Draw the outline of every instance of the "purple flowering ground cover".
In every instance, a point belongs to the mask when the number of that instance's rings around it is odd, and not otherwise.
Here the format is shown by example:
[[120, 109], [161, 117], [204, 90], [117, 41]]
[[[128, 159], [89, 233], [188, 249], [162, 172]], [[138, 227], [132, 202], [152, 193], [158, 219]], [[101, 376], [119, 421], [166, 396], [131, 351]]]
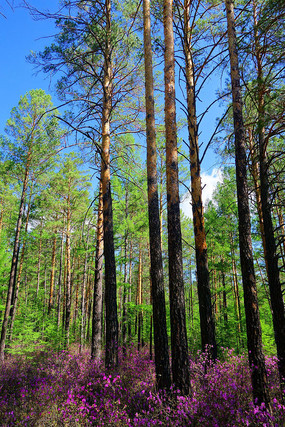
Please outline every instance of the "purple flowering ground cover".
[[267, 413], [262, 405], [258, 408], [251, 403], [251, 388], [246, 356], [236, 355], [227, 349], [222, 359], [215, 364], [208, 365], [205, 355], [201, 354], [195, 360], [191, 360], [192, 384], [192, 397], [182, 397], [178, 391], [172, 390], [170, 394], [156, 392], [154, 385], [154, 363], [150, 361], [147, 349], [139, 354], [134, 350], [129, 351], [127, 355], [120, 355], [120, 366], [116, 372], [105, 372], [102, 362], [90, 362], [90, 353], [76, 354], [64, 351], [58, 352], [39, 352], [29, 359], [18, 356], [8, 356], [0, 374], [0, 425], [4, 427], [21, 425], [26, 426], [177, 426], [285, 426], [285, 407], [281, 403], [278, 380], [276, 359], [271, 357], [266, 359], [272, 402], [272, 413]]

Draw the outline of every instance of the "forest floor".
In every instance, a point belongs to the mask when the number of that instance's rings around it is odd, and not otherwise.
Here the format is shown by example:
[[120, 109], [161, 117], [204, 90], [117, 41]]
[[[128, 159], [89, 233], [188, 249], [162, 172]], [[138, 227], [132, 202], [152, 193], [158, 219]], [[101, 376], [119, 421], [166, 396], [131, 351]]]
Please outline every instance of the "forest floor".
[[272, 399], [272, 412], [268, 413], [262, 404], [259, 408], [251, 403], [251, 388], [246, 356], [242, 355], [235, 355], [233, 351], [225, 349], [223, 357], [214, 364], [208, 365], [206, 355], [202, 354], [190, 360], [191, 368], [192, 395], [185, 397], [176, 390], [172, 390], [170, 394], [156, 392], [154, 385], [154, 363], [149, 358], [148, 348], [143, 349], [139, 354], [134, 348], [125, 355], [120, 352], [120, 364], [116, 372], [105, 372], [103, 362], [90, 362], [90, 353], [39, 351], [29, 356], [8, 356], [0, 372], [0, 426], [89, 426], [194, 426], [285, 426], [285, 406], [281, 404], [278, 380], [276, 357], [266, 358], [269, 386]]

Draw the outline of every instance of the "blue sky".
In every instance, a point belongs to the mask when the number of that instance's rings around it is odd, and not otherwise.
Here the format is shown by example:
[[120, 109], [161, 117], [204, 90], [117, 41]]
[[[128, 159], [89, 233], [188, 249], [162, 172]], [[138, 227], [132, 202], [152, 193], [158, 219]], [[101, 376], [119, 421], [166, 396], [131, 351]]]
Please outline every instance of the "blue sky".
[[[0, 12], [7, 17], [0, 16], [0, 55], [1, 59], [0, 76], [0, 133], [2, 133], [6, 122], [10, 115], [11, 109], [18, 104], [20, 96], [32, 89], [42, 88], [53, 96], [54, 104], [56, 100], [50, 86], [50, 82], [46, 76], [41, 73], [36, 76], [32, 65], [25, 61], [31, 50], [38, 51], [48, 44], [49, 40], [42, 37], [54, 34], [54, 27], [51, 21], [34, 21], [27, 10], [17, 7], [12, 10], [5, 2], [5, 0], [1, 0], [0, 5], [1, 5]], [[58, 2], [55, 0], [48, 0], [49, 7], [56, 6]], [[43, 5], [44, 1], [38, 1], [33, 4]]]
[[[55, 28], [53, 24], [50, 20], [44, 20], [36, 21], [32, 18], [27, 10], [16, 6], [16, 0], [14, 0], [14, 6], [13, 11], [8, 5], [5, 0], [0, 0], [0, 11], [6, 18], [0, 15], [0, 55], [1, 59], [0, 76], [0, 134], [4, 133], [5, 124], [10, 115], [11, 109], [18, 104], [20, 96], [32, 89], [42, 88], [51, 95], [55, 106], [58, 102], [52, 87], [52, 83], [48, 77], [42, 73], [35, 74], [34, 67], [25, 60], [31, 50], [36, 51], [40, 51], [52, 41], [49, 37], [55, 33]], [[208, 186], [209, 191], [213, 186], [217, 177], [215, 170], [218, 166], [218, 160], [213, 151], [210, 149], [201, 168], [204, 174], [203, 182]], [[206, 144], [215, 126], [217, 116], [220, 110], [214, 109], [207, 116], [199, 130], [202, 131], [200, 141], [204, 141], [203, 148]], [[51, 0], [47, 1], [39, 0], [33, 0], [32, 4], [40, 9], [47, 8], [54, 11], [58, 6], [58, 0]], [[211, 82], [205, 89], [204, 93], [205, 97], [205, 105], [209, 103], [215, 96], [215, 89]], [[216, 78], [215, 85], [219, 84]]]

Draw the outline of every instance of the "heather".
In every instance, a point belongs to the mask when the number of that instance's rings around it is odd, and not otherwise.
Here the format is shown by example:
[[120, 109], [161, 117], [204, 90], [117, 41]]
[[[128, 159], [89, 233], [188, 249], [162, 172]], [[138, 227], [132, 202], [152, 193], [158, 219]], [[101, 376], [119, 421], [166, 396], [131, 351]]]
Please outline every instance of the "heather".
[[275, 357], [266, 358], [266, 362], [272, 402], [272, 414], [268, 413], [263, 406], [254, 406], [251, 399], [251, 385], [246, 356], [236, 355], [231, 351], [225, 349], [222, 357], [214, 364], [210, 362], [205, 354], [200, 354], [195, 358], [190, 358], [192, 393], [190, 397], [182, 396], [179, 391], [172, 389], [170, 393], [158, 392], [155, 387], [154, 363], [149, 358], [148, 350], [144, 349], [139, 353], [133, 347], [126, 354], [120, 353], [120, 366], [115, 370], [106, 372], [103, 363], [99, 361], [90, 362], [90, 353], [39, 351], [31, 357], [17, 356], [8, 356], [1, 370], [0, 412], [1, 426], [25, 425], [30, 426], [86, 426], [90, 425], [101, 426], [225, 426], [279, 426], [285, 424], [285, 407], [281, 402], [278, 384], [277, 361]]

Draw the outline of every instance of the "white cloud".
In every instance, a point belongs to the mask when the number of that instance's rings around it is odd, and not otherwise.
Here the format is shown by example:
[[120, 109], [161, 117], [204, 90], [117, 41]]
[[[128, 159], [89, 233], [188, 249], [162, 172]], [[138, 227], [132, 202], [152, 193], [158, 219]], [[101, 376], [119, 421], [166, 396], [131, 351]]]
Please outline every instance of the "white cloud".
[[[214, 168], [209, 176], [206, 172], [201, 173], [201, 178], [203, 190], [202, 191], [202, 199], [204, 206], [212, 199], [213, 193], [216, 188], [217, 184], [222, 181], [222, 169]], [[184, 197], [180, 205], [183, 212], [188, 217], [192, 218], [192, 214], [191, 197], [189, 191]]]

